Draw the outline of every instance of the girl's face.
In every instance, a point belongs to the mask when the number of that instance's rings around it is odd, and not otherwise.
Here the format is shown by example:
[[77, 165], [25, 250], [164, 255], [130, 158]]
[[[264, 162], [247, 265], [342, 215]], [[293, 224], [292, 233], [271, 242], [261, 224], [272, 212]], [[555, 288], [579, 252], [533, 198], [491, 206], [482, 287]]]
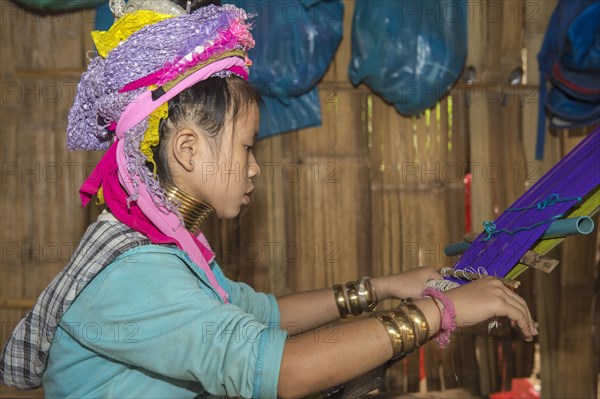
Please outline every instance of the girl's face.
[[190, 189], [189, 194], [211, 205], [219, 218], [232, 218], [238, 215], [242, 205], [248, 205], [251, 199], [251, 194], [254, 188], [252, 180], [260, 173], [260, 168], [256, 161], [253, 151], [253, 147], [259, 130], [259, 112], [257, 104], [249, 103], [246, 112], [240, 112], [236, 121], [226, 121], [223, 137], [218, 156], [209, 150], [208, 145], [203, 146], [192, 159], [194, 167], [187, 185]]

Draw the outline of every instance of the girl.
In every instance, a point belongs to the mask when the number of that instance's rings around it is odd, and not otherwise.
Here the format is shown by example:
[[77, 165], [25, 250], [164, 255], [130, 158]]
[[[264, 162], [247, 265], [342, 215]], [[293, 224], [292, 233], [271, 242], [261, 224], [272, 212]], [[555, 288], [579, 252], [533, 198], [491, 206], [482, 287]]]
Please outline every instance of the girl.
[[[69, 120], [67, 140], [70, 149], [108, 150], [80, 191], [84, 205], [95, 195], [108, 209], [89, 227], [71, 261], [42, 294], [31, 312], [20, 322], [1, 355], [0, 372], [5, 383], [24, 389], [43, 386], [48, 397], [129, 397], [192, 398], [197, 396], [298, 397], [344, 383], [389, 361], [405, 356], [434, 337], [443, 345], [456, 325], [467, 325], [504, 315], [515, 321], [527, 341], [537, 334], [525, 301], [494, 279], [481, 280], [443, 294], [425, 284], [442, 277], [430, 267], [372, 279], [366, 277], [330, 288], [276, 298], [224, 277], [200, 229], [202, 221], [213, 211], [220, 218], [234, 218], [251, 200], [254, 178], [261, 172], [252, 151], [259, 124], [259, 95], [246, 81], [250, 64], [245, 52], [254, 45], [243, 10], [230, 6], [187, 4], [187, 10], [166, 0], [110, 2], [118, 21], [108, 31], [92, 33], [98, 53], [81, 79]], [[311, 330], [363, 312], [374, 316], [336, 325], [332, 340], [316, 340]], [[414, 299], [394, 309], [373, 313], [378, 302], [386, 298]]]

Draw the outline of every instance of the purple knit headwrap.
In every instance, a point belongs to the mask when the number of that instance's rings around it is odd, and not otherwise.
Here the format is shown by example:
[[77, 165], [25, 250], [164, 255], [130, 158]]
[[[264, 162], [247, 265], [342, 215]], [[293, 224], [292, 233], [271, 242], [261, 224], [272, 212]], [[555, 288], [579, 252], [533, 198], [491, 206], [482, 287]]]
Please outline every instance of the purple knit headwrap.
[[[210, 5], [201, 8], [192, 13], [169, 18], [143, 27], [132, 34], [104, 57], [98, 56], [94, 57], [80, 80], [74, 104], [69, 113], [67, 132], [67, 147], [71, 150], [107, 150], [113, 140], [115, 126], [126, 106], [152, 84], [161, 85], [180, 76], [198, 64], [236, 49], [246, 51], [255, 44], [246, 28], [246, 12], [232, 5], [216, 6]], [[146, 157], [140, 152], [140, 144], [148, 127], [148, 118], [126, 132], [124, 139], [128, 168], [131, 175], [139, 177], [156, 196], [157, 203], [172, 208], [165, 199], [155, 175], [146, 168]], [[136, 200], [136, 195], [132, 194], [130, 200]]]

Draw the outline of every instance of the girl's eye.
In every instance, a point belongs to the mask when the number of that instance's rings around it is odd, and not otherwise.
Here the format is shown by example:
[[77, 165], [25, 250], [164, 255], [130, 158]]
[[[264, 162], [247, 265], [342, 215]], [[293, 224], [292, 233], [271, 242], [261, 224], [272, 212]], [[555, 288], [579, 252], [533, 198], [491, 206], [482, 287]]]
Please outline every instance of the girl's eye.
[[247, 152], [251, 152], [253, 150], [253, 146], [245, 145], [244, 146], [244, 147]]

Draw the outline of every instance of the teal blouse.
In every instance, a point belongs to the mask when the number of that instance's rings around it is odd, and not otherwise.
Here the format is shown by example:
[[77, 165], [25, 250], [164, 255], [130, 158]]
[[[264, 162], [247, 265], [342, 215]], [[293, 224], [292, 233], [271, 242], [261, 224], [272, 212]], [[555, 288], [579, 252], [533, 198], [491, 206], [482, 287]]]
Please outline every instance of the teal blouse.
[[186, 398], [218, 396], [275, 398], [277, 394], [277, 385], [286, 332], [280, 328], [279, 308], [274, 296], [255, 292], [249, 285], [228, 280], [215, 262], [210, 264], [219, 283], [229, 294], [230, 304], [223, 303], [209, 284], [203, 272], [178, 248], [146, 244], [128, 251], [119, 257], [88, 284], [61, 319], [57, 334], [51, 346], [48, 364], [43, 380], [46, 397], [103, 398]]

